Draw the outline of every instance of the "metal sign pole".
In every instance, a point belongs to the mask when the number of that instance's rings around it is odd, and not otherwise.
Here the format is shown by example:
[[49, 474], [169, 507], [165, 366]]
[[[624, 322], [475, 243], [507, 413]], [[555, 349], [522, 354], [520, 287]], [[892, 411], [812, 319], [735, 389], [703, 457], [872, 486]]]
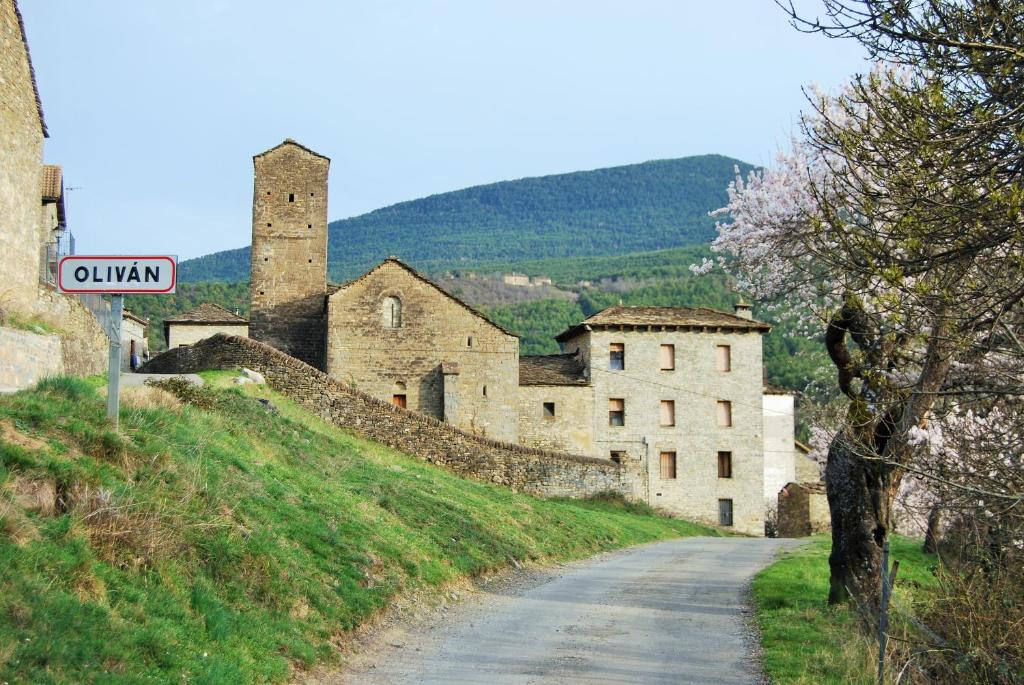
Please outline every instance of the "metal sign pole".
[[121, 344], [124, 295], [120, 294], [113, 294], [111, 300], [111, 323], [108, 335], [110, 339], [108, 365], [108, 383], [107, 416], [112, 422], [115, 433], [118, 429], [119, 409], [119, 392], [121, 368]]

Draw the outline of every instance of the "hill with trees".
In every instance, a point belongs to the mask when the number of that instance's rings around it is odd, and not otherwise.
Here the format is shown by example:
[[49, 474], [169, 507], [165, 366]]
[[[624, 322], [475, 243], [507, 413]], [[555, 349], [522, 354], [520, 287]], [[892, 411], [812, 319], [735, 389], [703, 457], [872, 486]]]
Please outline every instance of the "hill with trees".
[[[518, 262], [548, 258], [613, 255], [704, 244], [714, 237], [714, 222], [707, 213], [727, 203], [726, 188], [738, 169], [745, 174], [752, 166], [721, 155], [705, 155], [493, 183], [404, 202], [329, 224], [329, 275], [338, 281], [356, 276], [390, 255], [397, 255], [423, 270], [436, 271], [490, 262]], [[248, 281], [249, 247], [183, 261], [179, 275], [183, 281]]]

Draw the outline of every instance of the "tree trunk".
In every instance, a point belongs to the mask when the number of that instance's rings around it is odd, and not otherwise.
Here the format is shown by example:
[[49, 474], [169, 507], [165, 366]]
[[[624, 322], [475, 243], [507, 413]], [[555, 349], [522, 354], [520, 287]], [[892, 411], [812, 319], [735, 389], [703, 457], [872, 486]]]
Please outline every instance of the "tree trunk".
[[927, 526], [923, 548], [923, 552], [931, 554], [937, 554], [938, 550], [939, 528], [941, 521], [941, 513], [937, 504], [930, 509], [927, 521]]
[[832, 524], [832, 550], [829, 558], [830, 576], [829, 604], [841, 603], [853, 597], [861, 608], [872, 614], [876, 613], [879, 606], [881, 554], [890, 526], [891, 498], [892, 487], [887, 469], [882, 463], [866, 459], [859, 453], [861, 446], [850, 445], [849, 437], [842, 432], [831, 442], [825, 472], [825, 477]]

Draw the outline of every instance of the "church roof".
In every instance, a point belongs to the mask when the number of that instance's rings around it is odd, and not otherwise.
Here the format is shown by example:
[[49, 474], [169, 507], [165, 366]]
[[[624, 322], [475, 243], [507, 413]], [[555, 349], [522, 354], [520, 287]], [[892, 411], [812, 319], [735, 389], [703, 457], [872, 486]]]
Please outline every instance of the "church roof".
[[663, 307], [649, 306], [612, 306], [601, 311], [555, 337], [557, 341], [564, 342], [587, 330], [632, 329], [661, 328], [670, 329], [700, 329], [711, 328], [732, 331], [752, 331], [767, 332], [772, 328], [769, 324], [708, 308]]
[[338, 287], [329, 297], [331, 297], [344, 292], [354, 285], [365, 279], [386, 265], [393, 264], [403, 269], [413, 277], [428, 285], [472, 314], [509, 336], [519, 338], [519, 336], [494, 322], [485, 315], [455, 296], [441, 288], [435, 283], [398, 258], [391, 256], [359, 277]]
[[520, 375], [519, 380], [519, 386], [553, 385], [567, 386], [584, 386], [589, 384], [585, 372], [585, 368], [575, 354], [558, 354], [556, 355], [530, 356], [522, 356], [519, 360]]
[[13, 4], [15, 14], [19, 27], [21, 41], [24, 47], [29, 69], [30, 76], [42, 132], [44, 137], [49, 137], [43, 113], [42, 105], [33, 64], [32, 62], [22, 15], [18, 6], [17, 0], [14, 0]]
[[268, 149], [258, 154], [254, 155], [254, 159], [258, 157], [264, 156], [274, 151], [287, 145], [291, 145], [299, 148], [313, 155], [329, 161], [331, 159], [301, 144], [297, 143], [294, 139], [287, 138], [279, 144]]

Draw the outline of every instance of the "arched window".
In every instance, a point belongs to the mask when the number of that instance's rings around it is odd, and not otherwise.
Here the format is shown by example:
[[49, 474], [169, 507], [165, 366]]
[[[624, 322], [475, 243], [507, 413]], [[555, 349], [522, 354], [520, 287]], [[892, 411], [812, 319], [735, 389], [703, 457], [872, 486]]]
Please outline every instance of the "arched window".
[[383, 299], [382, 310], [382, 319], [384, 327], [393, 328], [397, 328], [402, 327], [402, 302], [396, 297], [387, 297]]

